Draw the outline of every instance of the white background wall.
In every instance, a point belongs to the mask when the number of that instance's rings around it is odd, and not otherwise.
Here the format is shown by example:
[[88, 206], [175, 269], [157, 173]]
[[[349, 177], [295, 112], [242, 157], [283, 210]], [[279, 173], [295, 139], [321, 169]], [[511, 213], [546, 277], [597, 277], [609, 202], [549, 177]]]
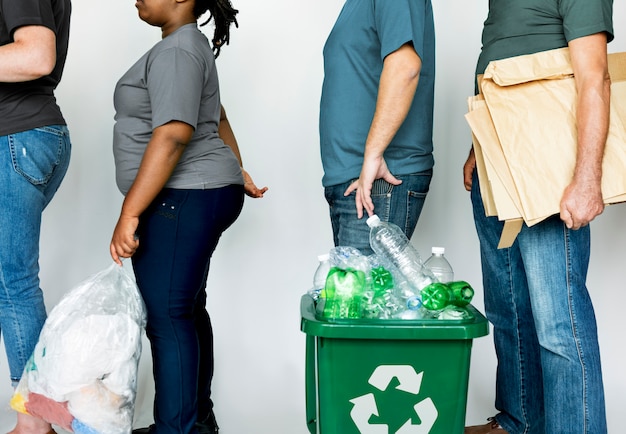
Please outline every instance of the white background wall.
[[[257, 433], [307, 433], [304, 412], [304, 334], [300, 331], [299, 297], [310, 287], [317, 256], [332, 247], [331, 231], [320, 180], [322, 175], [318, 149], [317, 117], [322, 75], [322, 46], [344, 1], [237, 0], [240, 28], [232, 30], [231, 45], [224, 48], [218, 61], [223, 101], [239, 141], [245, 166], [259, 184], [271, 188], [262, 200], [247, 200], [241, 217], [223, 237], [214, 256], [208, 284], [208, 304], [216, 335], [216, 372], [213, 389], [218, 420], [224, 434]], [[116, 80], [142, 54], [160, 38], [160, 31], [138, 20], [133, 0], [97, 2], [75, 0], [71, 47], [63, 82], [58, 91], [58, 99], [70, 126], [74, 148], [70, 170], [55, 200], [45, 213], [41, 246], [41, 280], [50, 309], [70, 287], [109, 265], [108, 244], [123, 199], [115, 187], [111, 143], [113, 120], [112, 93]], [[438, 52], [434, 134], [436, 166], [430, 193], [413, 241], [424, 257], [433, 245], [444, 245], [458, 277], [468, 281], [477, 289], [474, 305], [483, 310], [479, 256], [468, 193], [463, 189], [461, 169], [470, 146], [470, 132], [463, 118], [467, 96], [473, 93], [473, 72], [480, 45], [480, 33], [487, 9], [487, 1], [441, 0], [434, 2]], [[626, 231], [622, 230], [626, 207], [619, 205], [608, 208], [593, 225], [592, 259], [588, 282], [598, 315], [610, 433], [623, 432], [623, 406], [626, 399], [624, 303], [626, 275]], [[474, 340], [467, 414], [467, 423], [481, 423], [493, 413], [495, 360], [491, 336]], [[142, 426], [151, 422], [152, 392], [150, 358], [147, 350], [141, 361], [135, 425]], [[0, 354], [0, 432], [10, 431], [16, 418], [7, 406], [11, 392], [5, 355]], [[616, 37], [609, 51], [626, 51], [626, 3], [617, 0], [614, 9]]]

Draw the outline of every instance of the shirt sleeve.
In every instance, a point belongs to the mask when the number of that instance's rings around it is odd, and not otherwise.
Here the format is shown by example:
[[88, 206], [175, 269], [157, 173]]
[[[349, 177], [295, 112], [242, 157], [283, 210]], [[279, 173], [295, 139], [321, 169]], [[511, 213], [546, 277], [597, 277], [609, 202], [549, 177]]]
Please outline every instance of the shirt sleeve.
[[152, 128], [154, 129], [171, 121], [181, 121], [191, 125], [195, 130], [197, 126], [202, 91], [204, 84], [204, 69], [201, 61], [190, 53], [178, 47], [173, 47], [160, 52], [148, 65], [147, 83], [152, 115]]
[[56, 33], [56, 28], [54, 14], [51, 0], [2, 0], [2, 5], [3, 19], [4, 19], [8, 33], [12, 36], [15, 31], [20, 27], [31, 25], [39, 25], [47, 27]]
[[612, 17], [613, 11], [612, 0], [562, 0], [560, 4], [560, 12], [563, 19], [564, 34], [568, 42], [574, 39], [598, 33], [605, 32], [609, 42], [614, 39]]
[[430, 0], [374, 0], [375, 16], [376, 29], [378, 33], [381, 45], [381, 58], [383, 59], [389, 54], [395, 51], [405, 44], [410, 42], [419, 56], [423, 59], [424, 47], [424, 31], [426, 23], [427, 6]]

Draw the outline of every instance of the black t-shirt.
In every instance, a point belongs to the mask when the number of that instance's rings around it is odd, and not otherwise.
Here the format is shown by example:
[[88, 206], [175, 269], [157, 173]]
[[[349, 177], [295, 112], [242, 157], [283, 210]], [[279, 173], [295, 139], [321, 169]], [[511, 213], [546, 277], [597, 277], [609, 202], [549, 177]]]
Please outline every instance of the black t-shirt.
[[71, 0], [0, 0], [0, 45], [5, 45], [13, 42], [13, 34], [20, 27], [30, 25], [41, 25], [50, 29], [56, 34], [57, 56], [57, 63], [51, 74], [36, 80], [17, 83], [0, 83], [0, 136], [20, 132], [47, 125], [65, 125], [65, 121], [57, 104], [54, 95], [54, 91], [61, 78], [68, 50], [71, 7]]

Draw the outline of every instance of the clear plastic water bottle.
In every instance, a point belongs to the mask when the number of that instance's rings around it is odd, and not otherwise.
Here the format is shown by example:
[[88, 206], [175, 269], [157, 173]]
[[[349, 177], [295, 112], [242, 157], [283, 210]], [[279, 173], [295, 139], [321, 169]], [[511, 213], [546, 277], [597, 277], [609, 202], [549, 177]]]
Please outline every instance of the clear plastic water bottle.
[[439, 282], [444, 283], [452, 282], [454, 279], [454, 272], [452, 267], [445, 256], [445, 248], [441, 247], [432, 247], [432, 255], [425, 261], [424, 266], [427, 267], [438, 280]]
[[317, 300], [321, 291], [324, 289], [326, 282], [327, 277], [331, 268], [330, 256], [327, 252], [326, 254], [322, 254], [317, 257], [319, 263], [317, 268], [313, 276], [313, 288], [309, 292], [313, 299]]
[[395, 224], [381, 221], [377, 215], [373, 215], [366, 221], [370, 229], [370, 244], [372, 248], [377, 254], [385, 257], [394, 264], [405, 279], [414, 287], [418, 290], [420, 290], [436, 280], [431, 271], [424, 267], [419, 254], [401, 229]]

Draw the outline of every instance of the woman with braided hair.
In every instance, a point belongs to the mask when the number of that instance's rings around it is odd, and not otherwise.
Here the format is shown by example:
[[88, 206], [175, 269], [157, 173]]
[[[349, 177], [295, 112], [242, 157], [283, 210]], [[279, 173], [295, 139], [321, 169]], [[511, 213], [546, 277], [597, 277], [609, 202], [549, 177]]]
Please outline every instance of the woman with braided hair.
[[[220, 100], [215, 58], [229, 41], [229, 29], [237, 13], [228, 0], [136, 0], [140, 20], [162, 29], [162, 38], [122, 76], [115, 87], [114, 104], [116, 109], [113, 147], [118, 188], [125, 196], [119, 219], [113, 233], [110, 248], [112, 259], [121, 265], [121, 258], [131, 257], [136, 279], [147, 308], [147, 333], [151, 346], [155, 385], [154, 424], [134, 433], [169, 434], [218, 433], [210, 397], [210, 386], [213, 369], [212, 330], [206, 307], [206, 284], [211, 256], [221, 235], [239, 217], [245, 193], [253, 197], [261, 197], [266, 189], [258, 189], [242, 169], [236, 142], [226, 144], [219, 134], [226, 124]], [[216, 24], [212, 45], [198, 29], [197, 19], [208, 11]]]

